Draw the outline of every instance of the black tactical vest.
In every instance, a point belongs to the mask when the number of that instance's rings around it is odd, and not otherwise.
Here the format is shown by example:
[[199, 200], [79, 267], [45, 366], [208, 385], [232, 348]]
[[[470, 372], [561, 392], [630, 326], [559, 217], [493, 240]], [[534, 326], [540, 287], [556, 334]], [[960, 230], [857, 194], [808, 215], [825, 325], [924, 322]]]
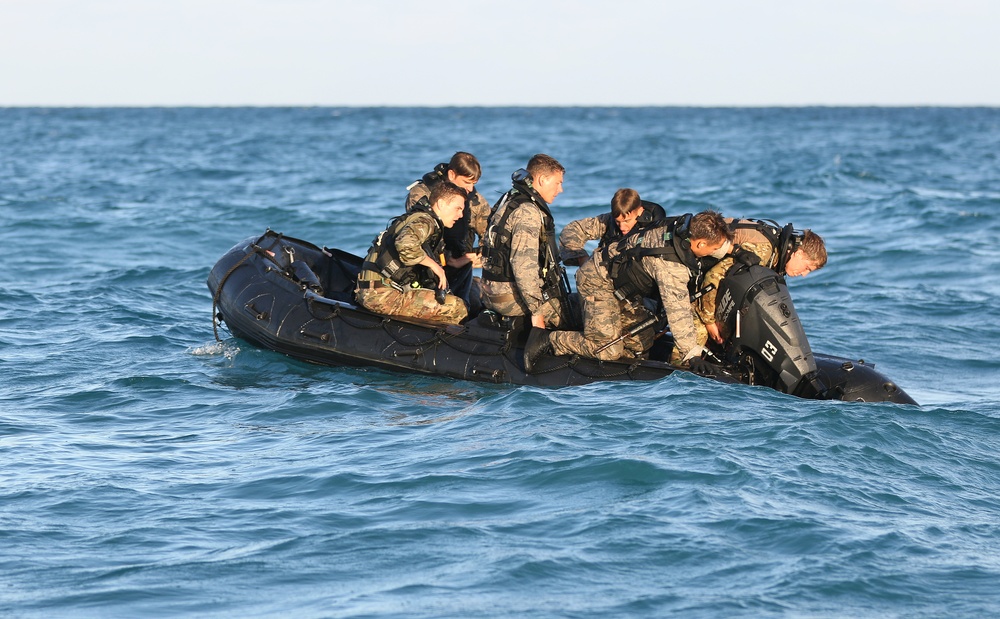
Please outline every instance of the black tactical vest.
[[648, 231], [631, 232], [618, 242], [617, 255], [610, 249], [605, 249], [604, 260], [617, 297], [621, 299], [634, 299], [644, 297], [658, 298], [659, 292], [655, 279], [646, 271], [641, 259], [646, 256], [655, 256], [665, 260], [684, 264], [695, 276], [689, 281], [689, 293], [694, 293], [699, 289], [706, 269], [699, 258], [690, 250], [690, 237], [688, 228], [690, 224], [691, 213], [667, 220], [664, 230], [665, 243], [663, 247], [645, 247], [641, 245], [625, 248], [638, 240], [633, 235], [639, 236]]
[[[664, 209], [658, 204], [641, 199], [641, 205], [644, 211], [637, 219], [633, 229], [629, 231], [629, 234], [639, 231], [653, 228], [664, 225], [667, 219]], [[618, 241], [624, 237], [620, 229], [612, 216], [609, 224], [605, 227], [605, 231], [600, 240], [598, 248], [599, 249]]]
[[419, 212], [430, 214], [435, 223], [435, 230], [423, 245], [424, 251], [436, 261], [444, 248], [444, 241], [442, 237], [443, 224], [431, 208], [428, 200], [424, 198], [413, 205], [410, 212], [394, 218], [387, 227], [374, 241], [363, 264], [363, 269], [376, 271], [384, 278], [400, 287], [410, 287], [415, 284], [426, 289], [436, 287], [436, 276], [426, 267], [422, 265], [406, 266], [402, 264], [394, 241], [397, 235], [410, 217]]
[[557, 251], [554, 219], [546, 203], [533, 189], [523, 182], [515, 181], [513, 187], [494, 206], [489, 219], [485, 241], [483, 245], [483, 279], [488, 281], [505, 282], [515, 282], [510, 260], [513, 231], [509, 222], [510, 216], [518, 208], [527, 203], [534, 203], [542, 213], [543, 225], [539, 239], [538, 276], [543, 282], [542, 289], [544, 296], [562, 296], [561, 283], [562, 268], [557, 261]]

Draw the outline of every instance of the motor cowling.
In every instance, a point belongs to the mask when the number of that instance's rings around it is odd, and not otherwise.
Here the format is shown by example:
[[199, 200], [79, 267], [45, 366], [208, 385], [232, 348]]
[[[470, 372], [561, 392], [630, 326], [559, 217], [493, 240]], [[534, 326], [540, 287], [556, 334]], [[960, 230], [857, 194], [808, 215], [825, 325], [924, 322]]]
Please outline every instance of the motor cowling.
[[722, 326], [720, 331], [725, 343], [727, 361], [742, 367], [756, 384], [764, 384], [786, 393], [803, 397], [824, 398], [828, 390], [821, 380], [814, 357], [783, 277], [763, 266], [738, 263], [727, 274], [719, 286], [716, 305], [716, 319]]

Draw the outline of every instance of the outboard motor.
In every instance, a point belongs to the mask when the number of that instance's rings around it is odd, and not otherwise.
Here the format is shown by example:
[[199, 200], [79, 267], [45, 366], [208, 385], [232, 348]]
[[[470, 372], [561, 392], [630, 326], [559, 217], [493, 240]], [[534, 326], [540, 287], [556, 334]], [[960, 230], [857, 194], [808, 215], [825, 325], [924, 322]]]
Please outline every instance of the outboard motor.
[[722, 326], [721, 334], [725, 341], [727, 361], [737, 367], [748, 384], [761, 384], [789, 394], [807, 398], [829, 399], [828, 388], [821, 379], [809, 344], [783, 278], [771, 270], [759, 265], [750, 266], [737, 262], [720, 284], [716, 306], [716, 319]]

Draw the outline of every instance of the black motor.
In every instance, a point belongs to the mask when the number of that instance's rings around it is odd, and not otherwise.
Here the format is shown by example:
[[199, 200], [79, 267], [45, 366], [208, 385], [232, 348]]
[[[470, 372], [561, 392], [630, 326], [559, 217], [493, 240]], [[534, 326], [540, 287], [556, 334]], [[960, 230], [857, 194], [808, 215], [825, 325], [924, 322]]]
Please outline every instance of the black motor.
[[809, 398], [827, 398], [828, 389], [820, 377], [816, 362], [783, 278], [771, 270], [759, 265], [748, 266], [737, 262], [720, 284], [716, 307], [716, 319], [722, 326], [721, 333], [725, 342], [726, 361], [737, 367], [748, 383], [765, 385], [792, 395]]

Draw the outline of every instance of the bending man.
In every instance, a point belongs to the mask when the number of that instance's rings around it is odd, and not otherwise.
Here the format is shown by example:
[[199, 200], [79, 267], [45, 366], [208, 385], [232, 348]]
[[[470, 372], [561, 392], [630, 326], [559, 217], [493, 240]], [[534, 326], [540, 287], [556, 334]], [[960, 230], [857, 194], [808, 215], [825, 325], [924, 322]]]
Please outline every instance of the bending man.
[[741, 255], [740, 259], [755, 261], [779, 274], [789, 277], [804, 276], [825, 266], [828, 257], [823, 238], [808, 229], [801, 233], [795, 233], [790, 224], [784, 228], [780, 228], [773, 222], [749, 219], [725, 219], [733, 234], [734, 252], [720, 261], [709, 270], [705, 277], [704, 286], [710, 289], [695, 302], [695, 310], [700, 320], [705, 326], [705, 331], [699, 330], [699, 344], [704, 345], [709, 338], [718, 343], [722, 343], [720, 328], [715, 319], [716, 301], [719, 285], [734, 263], [734, 255]]
[[701, 259], [708, 256], [721, 257], [729, 249], [732, 236], [721, 215], [713, 211], [704, 211], [693, 216], [689, 214], [668, 220], [666, 225], [630, 235], [598, 252], [577, 271], [578, 290], [583, 300], [584, 330], [580, 332], [533, 330], [525, 347], [525, 365], [529, 372], [540, 354], [550, 350], [556, 355], [578, 355], [607, 360], [619, 359], [624, 351], [622, 337], [624, 329], [633, 325], [623, 325], [620, 301], [639, 303], [642, 297], [653, 296], [658, 292], [664, 306], [674, 339], [671, 363], [685, 368], [693, 358], [699, 358], [703, 349], [698, 343], [690, 296], [691, 287], [699, 288], [703, 274]]

